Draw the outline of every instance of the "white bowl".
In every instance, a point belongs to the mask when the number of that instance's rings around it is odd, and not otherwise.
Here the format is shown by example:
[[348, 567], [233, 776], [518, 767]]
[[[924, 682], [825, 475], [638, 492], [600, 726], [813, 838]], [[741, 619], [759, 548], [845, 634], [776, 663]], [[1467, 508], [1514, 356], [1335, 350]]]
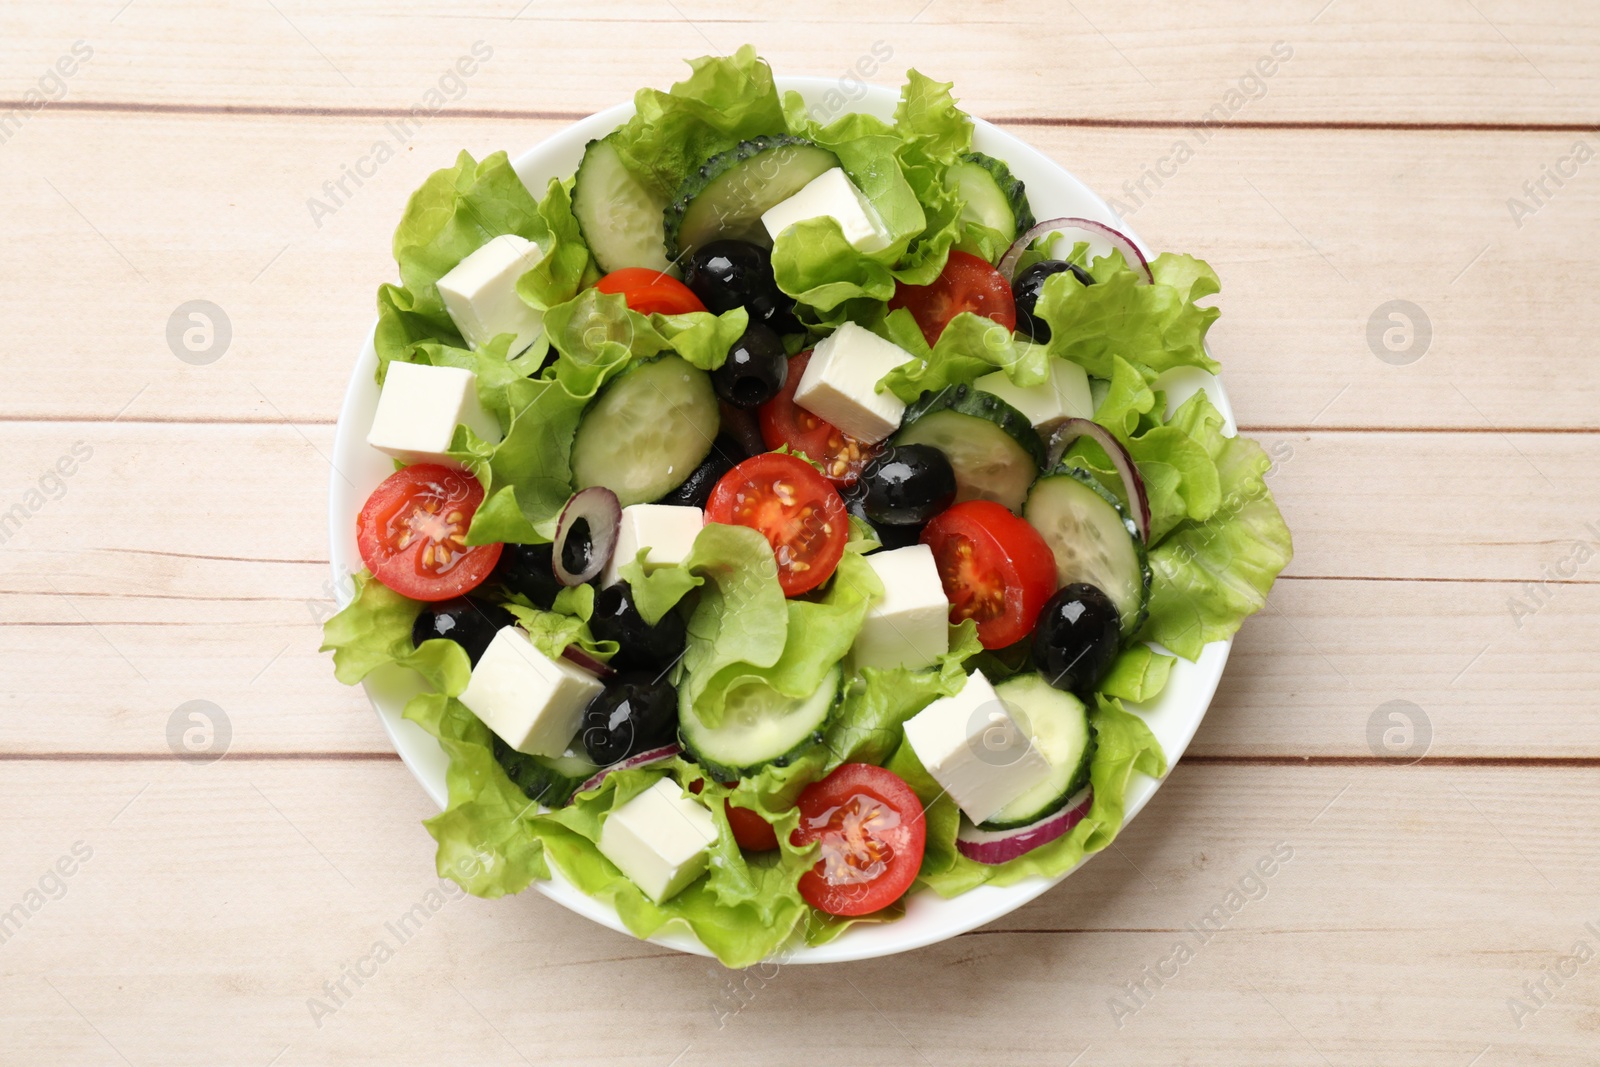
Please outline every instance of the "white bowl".
[[[1034, 878], [1008, 887], [983, 886], [947, 901], [926, 890], [912, 895], [904, 918], [898, 922], [854, 927], [828, 945], [785, 950], [784, 961], [802, 963], [838, 962], [883, 956], [936, 943], [986, 924], [1033, 900], [1061, 879]], [[348, 386], [337, 425], [330, 497], [331, 561], [341, 604], [349, 599], [349, 576], [363, 568], [354, 538], [355, 519], [368, 494], [393, 470], [390, 459], [364, 443], [379, 395], [374, 380], [376, 356], [370, 333]], [[1096, 194], [1055, 162], [1022, 141], [984, 121], [975, 120], [974, 148], [1002, 159], [1026, 185], [1032, 208], [1039, 219], [1077, 215], [1115, 225], [1145, 247]], [[1187, 747], [1207, 709], [1228, 658], [1231, 640], [1208, 644], [1196, 664], [1179, 659], [1159, 700], [1137, 708], [1174, 765]], [[435, 739], [400, 716], [406, 701], [422, 687], [414, 674], [391, 667], [373, 674], [364, 687], [400, 757], [438, 805], [446, 805], [445, 756]], [[573, 175], [587, 141], [604, 135], [634, 114], [633, 106], [627, 103], [593, 115], [557, 133], [513, 160], [516, 172], [536, 195], [541, 195], [549, 180]], [[627, 932], [613, 908], [580, 892], [555, 871], [551, 881], [534, 883], [537, 890], [568, 908], [616, 931]], [[1232, 413], [1219, 381], [1202, 371], [1178, 375], [1170, 384], [1175, 403], [1202, 387], [1233, 429]], [[846, 108], [892, 119], [898, 92], [872, 85]], [[842, 91], [833, 80], [816, 78], [777, 78], [780, 91], [797, 90], [814, 106], [821, 105], [825, 94]], [[1126, 812], [1130, 821], [1151, 798], [1161, 783], [1136, 774], [1129, 783]], [[687, 952], [711, 955], [686, 928], [666, 929], [649, 940]]]

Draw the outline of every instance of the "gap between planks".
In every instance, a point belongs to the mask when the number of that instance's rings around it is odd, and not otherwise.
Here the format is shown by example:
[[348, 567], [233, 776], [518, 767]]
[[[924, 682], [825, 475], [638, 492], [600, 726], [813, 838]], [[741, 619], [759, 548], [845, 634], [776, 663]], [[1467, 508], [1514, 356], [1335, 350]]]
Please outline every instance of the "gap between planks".
[[[77, 100], [52, 103], [52, 113], [89, 113], [336, 118], [402, 118], [410, 113], [403, 107], [226, 104], [98, 101]], [[1553, 123], [1515, 122], [1337, 120], [1234, 120], [1206, 124], [1208, 128], [1274, 131], [1445, 132], [1520, 133], [1593, 133], [1600, 129], [1596, 123], [1560, 122]], [[1193, 120], [1120, 118], [1085, 116], [998, 116], [977, 116], [997, 126], [1017, 126], [1128, 129], [1188, 129], [1197, 125]], [[580, 121], [595, 113], [577, 110], [454, 108], [448, 112], [451, 118], [521, 121]], [[0, 101], [0, 111], [24, 108], [22, 100]]]

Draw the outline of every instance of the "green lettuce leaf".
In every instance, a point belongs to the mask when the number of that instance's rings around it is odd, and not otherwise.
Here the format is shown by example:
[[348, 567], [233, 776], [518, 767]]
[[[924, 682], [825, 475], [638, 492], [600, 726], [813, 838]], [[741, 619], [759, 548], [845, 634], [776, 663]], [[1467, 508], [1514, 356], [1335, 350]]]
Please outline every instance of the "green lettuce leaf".
[[605, 294], [593, 287], [546, 312], [545, 331], [560, 354], [554, 364], [554, 376], [573, 397], [592, 398], [606, 382], [622, 372], [631, 362], [672, 350], [696, 367], [713, 371], [725, 361], [729, 349], [748, 328], [748, 312], [741, 306], [717, 316], [709, 312], [692, 312], [676, 315], [642, 315], [630, 309], [623, 294]]
[[1067, 271], [1051, 276], [1044, 284], [1034, 313], [1051, 327], [1049, 353], [1078, 363], [1097, 378], [1112, 378], [1114, 355], [1158, 372], [1189, 364], [1214, 372], [1219, 366], [1204, 353], [1203, 338], [1221, 311], [1213, 307], [1200, 307], [1194, 302], [1219, 290], [1217, 276], [1200, 261], [1186, 256], [1161, 255], [1151, 264], [1155, 284], [1144, 284], [1140, 275], [1129, 269], [1104, 270], [1106, 263], [1121, 264], [1120, 255], [1098, 259], [1091, 269], [1097, 283], [1086, 287]]
[[675, 84], [666, 92], [646, 88], [635, 93], [636, 115], [610, 137], [629, 171], [662, 199], [672, 199], [685, 179], [707, 159], [757, 135], [782, 133], [786, 128], [783, 110], [770, 69], [748, 44], [729, 57], [703, 57], [689, 61], [693, 74], [686, 80]]
[[[924, 362], [908, 362], [892, 370], [879, 383], [908, 404], [926, 391], [939, 391], [955, 385], [968, 383], [997, 369], [1003, 370], [1011, 381], [1023, 388], [1043, 384], [1050, 376], [1046, 346], [1016, 340], [1011, 331], [990, 319], [967, 311], [955, 316], [945, 328]], [[885, 331], [904, 328], [889, 325], [903, 312], [897, 310], [884, 319]]]
[[1272, 463], [1260, 446], [1246, 438], [1221, 436], [1222, 418], [1202, 393], [1197, 393], [1177, 411], [1168, 426], [1183, 429], [1209, 453], [1219, 477], [1220, 502], [1205, 522], [1182, 521], [1150, 551], [1149, 560], [1155, 576], [1150, 603], [1150, 615], [1142, 634], [1188, 659], [1196, 659], [1206, 643], [1233, 635], [1245, 618], [1261, 609], [1276, 577], [1292, 559], [1292, 539], [1264, 479]]
[[[574, 645], [587, 654], [602, 661], [608, 661], [619, 649], [618, 643], [610, 640], [599, 641], [594, 638], [584, 618], [558, 611], [547, 611], [534, 607], [508, 602], [505, 607], [529, 635], [535, 647], [552, 659], [559, 658], [567, 646]], [[589, 604], [592, 609], [592, 587], [583, 586], [591, 591]]]
[[1134, 770], [1152, 777], [1162, 777], [1168, 767], [1160, 746], [1141, 718], [1124, 710], [1117, 699], [1100, 696], [1090, 714], [1098, 745], [1091, 765], [1092, 803], [1087, 815], [1068, 833], [1005, 864], [987, 865], [965, 859], [954, 847], [961, 816], [958, 808], [924, 769], [909, 744], [901, 744], [888, 765], [916, 791], [926, 806], [926, 848], [918, 882], [949, 898], [983, 884], [1010, 885], [1034, 876], [1053, 878], [1064, 874], [1087, 855], [1105, 849], [1119, 832], [1124, 819], [1127, 786]]
[[414, 648], [411, 630], [424, 605], [396, 593], [364, 571], [353, 578], [355, 594], [351, 602], [323, 624], [324, 641], [319, 651], [333, 651], [336, 677], [342, 684], [355, 685], [381, 666], [393, 663], [420, 673], [434, 688], [449, 694], [460, 694], [470, 679], [470, 663], [464, 650], [454, 641], [433, 638]]
[[1164, 689], [1176, 658], [1156, 652], [1146, 644], [1138, 643], [1122, 652], [1096, 688], [1107, 696], [1135, 702], [1144, 702], [1156, 698]]

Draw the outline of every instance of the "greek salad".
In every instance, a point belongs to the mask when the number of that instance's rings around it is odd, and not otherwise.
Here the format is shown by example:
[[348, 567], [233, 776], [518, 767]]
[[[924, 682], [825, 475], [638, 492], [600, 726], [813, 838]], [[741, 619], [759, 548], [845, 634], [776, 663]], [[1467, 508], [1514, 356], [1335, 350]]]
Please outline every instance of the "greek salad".
[[1167, 393], [1174, 372], [1217, 369], [1204, 348], [1218, 276], [1188, 255], [1146, 256], [1117, 229], [1081, 217], [1037, 220], [1026, 189], [1002, 160], [972, 150], [973, 124], [944, 85], [911, 70], [892, 120], [811, 110], [748, 48], [695, 62], [686, 82], [637, 94], [635, 116], [588, 145], [573, 176], [530, 190], [502, 152], [436, 172], [410, 199], [393, 241], [401, 281], [378, 290], [378, 404], [366, 440], [396, 462], [355, 523], [364, 572], [324, 635], [340, 680], [351, 685], [388, 664], [415, 671], [428, 685], [405, 709], [449, 755], [447, 809], [428, 823], [441, 871], [483, 897], [518, 892], [556, 868], [641, 936], [684, 924], [727, 965], [748, 965], [797, 940], [821, 944], [857, 922], [893, 922], [914, 890], [944, 895], [1065, 871], [1118, 833], [1131, 774], [1164, 775], [1167, 761], [1137, 708], [1161, 693], [1176, 655], [1191, 659], [1260, 609], [1292, 546], [1263, 477], [1270, 463], [1256, 444], [1232, 435], [1202, 390], [1173, 405]]

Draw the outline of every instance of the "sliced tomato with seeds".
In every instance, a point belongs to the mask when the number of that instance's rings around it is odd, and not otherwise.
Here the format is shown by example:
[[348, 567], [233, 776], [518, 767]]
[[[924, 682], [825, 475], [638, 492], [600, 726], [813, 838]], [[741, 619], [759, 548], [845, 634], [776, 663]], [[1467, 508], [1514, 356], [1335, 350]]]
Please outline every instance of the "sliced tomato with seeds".
[[831, 576], [843, 554], [848, 535], [848, 521], [843, 501], [836, 489], [812, 465], [791, 454], [767, 453], [742, 461], [720, 479], [712, 490], [706, 506], [707, 521], [749, 527], [761, 533], [773, 548], [779, 581], [786, 596], [795, 596], [819, 586]]
[[934, 345], [950, 321], [964, 311], [992, 319], [1010, 332], [1016, 329], [1016, 305], [1011, 287], [997, 269], [981, 258], [961, 251], [951, 251], [942, 272], [936, 280], [925, 287], [897, 283], [895, 293], [888, 306], [890, 310], [905, 308], [910, 310], [930, 347]]
[[995, 501], [975, 500], [958, 504], [932, 518], [919, 539], [931, 548], [950, 607], [951, 624], [974, 618], [981, 643], [988, 649], [1005, 647], [1027, 636], [1056, 587], [1054, 556], [1041, 535], [1025, 521]]
[[481, 484], [468, 472], [442, 465], [424, 463], [406, 467], [388, 477], [369, 497], [357, 519], [357, 540], [362, 560], [384, 586], [413, 599], [432, 602], [460, 596], [483, 582], [498, 562], [504, 546], [499, 543], [473, 546], [466, 545], [467, 531], [484, 496]]
[[660, 313], [668, 315], [707, 310], [699, 298], [683, 283], [659, 271], [650, 268], [632, 267], [611, 272], [600, 279], [595, 287], [602, 293], [623, 295], [629, 308], [642, 314]]
[[849, 485], [857, 480], [866, 464], [882, 450], [882, 445], [866, 443], [852, 437], [794, 402], [794, 395], [812, 354], [809, 349], [790, 358], [785, 385], [778, 395], [758, 409], [762, 439], [770, 450], [786, 446], [793, 451], [801, 452], [821, 466], [823, 473], [836, 484]]
[[922, 803], [902, 778], [879, 766], [848, 762], [802, 791], [797, 800], [801, 820], [790, 841], [798, 847], [818, 843], [818, 861], [799, 879], [798, 888], [803, 898], [815, 908], [834, 915], [857, 916], [879, 911], [904, 896], [918, 873], [925, 848], [926, 828]]

